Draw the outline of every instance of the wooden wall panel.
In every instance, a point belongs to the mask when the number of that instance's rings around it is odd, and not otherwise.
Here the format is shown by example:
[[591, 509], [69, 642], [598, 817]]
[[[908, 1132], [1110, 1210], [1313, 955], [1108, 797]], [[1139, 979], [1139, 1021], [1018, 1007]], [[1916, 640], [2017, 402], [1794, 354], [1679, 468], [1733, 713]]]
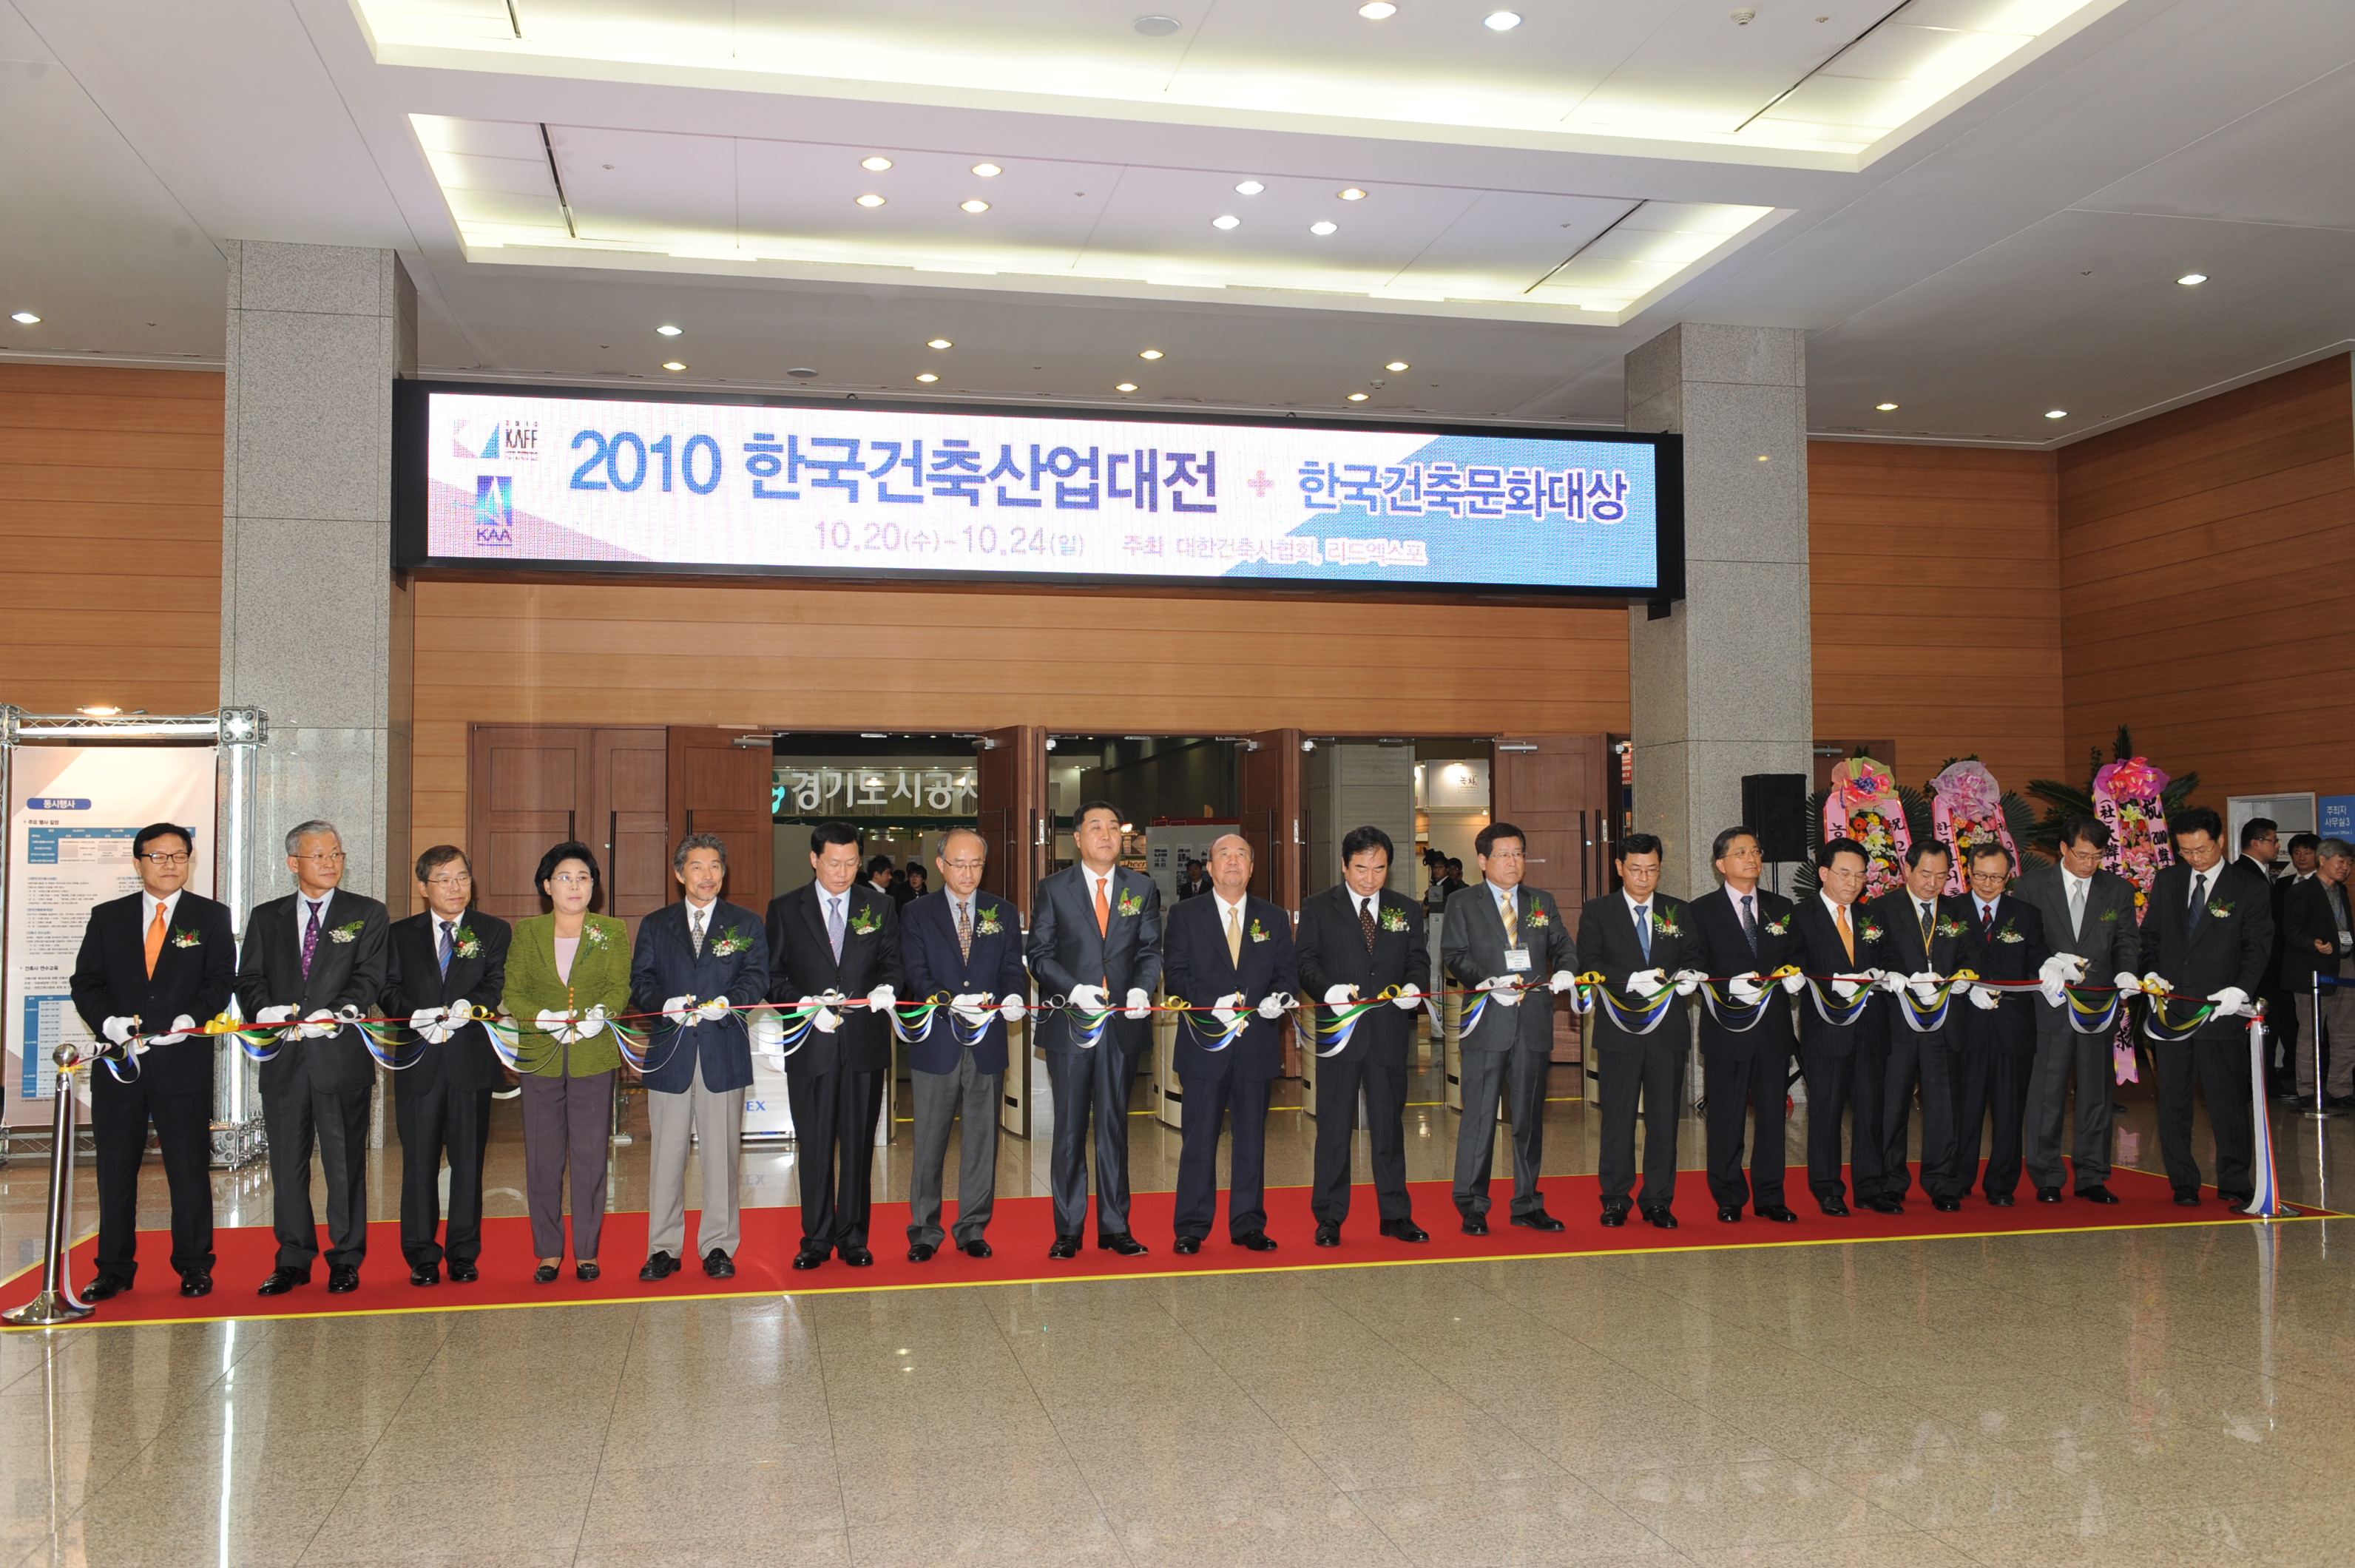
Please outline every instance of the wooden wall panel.
[[1808, 447], [1815, 723], [1817, 737], [1886, 736], [1895, 740], [1901, 783], [1923, 784], [1947, 757], [1977, 753], [2009, 789], [2065, 772], [2057, 479], [2051, 454], [1815, 441]]
[[2137, 748], [2171, 773], [2200, 773], [2200, 802], [2221, 809], [2227, 795], [2280, 791], [2355, 792], [2355, 729], [2341, 718], [2355, 680], [2355, 629], [2344, 573], [2355, 552], [2355, 422], [2348, 357], [2339, 356], [2062, 449], [2059, 467], [2068, 777], [2083, 774], [2089, 748], [2107, 749], [2119, 723], [2132, 725]]
[[0, 363], [0, 560], [6, 563], [7, 589], [0, 609], [0, 699], [35, 711], [56, 712], [103, 702], [158, 712], [205, 712], [218, 703], [224, 378], [207, 372]]

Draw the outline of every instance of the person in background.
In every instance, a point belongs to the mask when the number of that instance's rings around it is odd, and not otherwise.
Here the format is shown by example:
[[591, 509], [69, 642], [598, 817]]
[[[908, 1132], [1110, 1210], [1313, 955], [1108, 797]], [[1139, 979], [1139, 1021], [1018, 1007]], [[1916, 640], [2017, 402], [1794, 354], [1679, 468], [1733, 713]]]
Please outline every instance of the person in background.
[[[80, 1294], [84, 1302], [101, 1302], [131, 1289], [134, 1279], [138, 1186], [151, 1122], [155, 1129], [169, 1193], [172, 1264], [184, 1297], [202, 1297], [212, 1291], [214, 1212], [210, 1176], [215, 1042], [200, 1029], [228, 1006], [237, 970], [234, 938], [227, 907], [186, 888], [193, 865], [193, 834], [166, 822], [140, 828], [130, 848], [141, 891], [92, 907], [69, 987], [76, 1011], [116, 1060], [88, 1073], [99, 1207], [96, 1275]], [[131, 1056], [130, 1041], [144, 1037], [144, 1045]]]
[[865, 879], [873, 891], [879, 897], [890, 898], [897, 871], [891, 858], [885, 854], [879, 854], [869, 859], [866, 867]]
[[2269, 882], [2274, 879], [2275, 861], [2280, 850], [2277, 824], [2272, 818], [2258, 816], [2244, 822], [2239, 835], [2239, 853], [2233, 864], [2237, 869], [2254, 874]]
[[903, 914], [908, 904], [929, 891], [927, 872], [924, 866], [911, 859], [904, 869], [903, 880], [896, 889], [894, 896], [900, 910]]
[[[2355, 847], [2336, 837], [2318, 841], [2317, 874], [2292, 888], [2286, 904], [2284, 982], [2293, 989], [2292, 1015], [2297, 1020], [2293, 1050], [2295, 1081], [2301, 1108], [2328, 1115], [2343, 1115], [2355, 1096], [2355, 923], [2350, 923], [2350, 871], [2355, 869]], [[2327, 1078], [2317, 1079], [2317, 1029], [2327, 1050]], [[2350, 982], [2342, 986], [2321, 985], [2318, 1008], [2316, 976]]]
[[2292, 867], [2291, 877], [2296, 881], [2302, 882], [2313, 877], [2318, 869], [2320, 838], [2314, 833], [2302, 832], [2293, 836], [2287, 843], [2287, 854]]
[[625, 923], [620, 918], [588, 912], [602, 882], [595, 855], [586, 844], [569, 840], [552, 847], [541, 859], [534, 880], [552, 912], [517, 922], [512, 934], [502, 1001], [518, 1031], [517, 1062], [522, 1092], [527, 1203], [538, 1264], [534, 1279], [544, 1285], [557, 1279], [564, 1251], [564, 1194], [569, 1163], [576, 1275], [584, 1282], [598, 1278], [615, 1079], [622, 1066], [619, 1047], [607, 1021], [630, 1007], [630, 951]]
[[1183, 874], [1178, 885], [1177, 900], [1181, 901], [1209, 893], [1211, 890], [1211, 883], [1202, 861], [1190, 859], [1184, 862]]

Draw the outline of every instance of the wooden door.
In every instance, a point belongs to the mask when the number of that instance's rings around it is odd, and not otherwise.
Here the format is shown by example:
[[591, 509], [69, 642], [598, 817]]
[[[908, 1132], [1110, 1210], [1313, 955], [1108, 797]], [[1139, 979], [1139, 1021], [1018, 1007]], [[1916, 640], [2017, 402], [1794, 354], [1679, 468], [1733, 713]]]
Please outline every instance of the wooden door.
[[510, 922], [542, 912], [543, 904], [533, 877], [543, 853], [557, 844], [580, 837], [583, 825], [591, 820], [590, 757], [594, 731], [585, 728], [541, 726], [474, 726], [470, 735], [467, 844], [475, 883], [475, 908]]
[[[1552, 894], [1574, 939], [1583, 902], [1610, 891], [1615, 767], [1607, 735], [1498, 737], [1491, 746], [1491, 822], [1508, 822], [1523, 830], [1528, 864], [1526, 881]], [[1563, 999], [1556, 998], [1554, 1061], [1577, 1060], [1577, 1021]]]
[[591, 798], [596, 810], [594, 840], [603, 848], [607, 886], [604, 911], [626, 921], [634, 942], [636, 921], [664, 906], [677, 884], [669, 872], [667, 752], [666, 730], [652, 728], [595, 731], [591, 744]]
[[[765, 914], [773, 880], [774, 832], [773, 814], [773, 752], [764, 735], [757, 745], [738, 745], [745, 731], [673, 726], [667, 730], [666, 810], [669, 844], [674, 847], [690, 833], [717, 834], [726, 845], [728, 873], [722, 894], [731, 902]], [[684, 896], [665, 859], [666, 900]]]
[[1044, 875], [1052, 836], [1046, 796], [1045, 729], [1036, 726], [1015, 726], [982, 733], [975, 741], [976, 826], [988, 844], [982, 890], [1014, 901], [1028, 922], [1036, 882]]
[[1240, 757], [1238, 797], [1243, 833], [1254, 854], [1252, 892], [1295, 913], [1301, 906], [1305, 833], [1301, 763], [1303, 734], [1298, 729], [1262, 731], [1243, 739]]

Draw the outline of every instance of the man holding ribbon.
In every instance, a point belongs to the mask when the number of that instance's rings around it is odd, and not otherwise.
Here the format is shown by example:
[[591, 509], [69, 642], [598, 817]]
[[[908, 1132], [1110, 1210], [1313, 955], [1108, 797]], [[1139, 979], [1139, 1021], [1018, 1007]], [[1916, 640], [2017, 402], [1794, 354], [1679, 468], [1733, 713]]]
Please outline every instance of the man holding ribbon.
[[[1686, 907], [1695, 943], [1695, 966], [1725, 981], [1722, 990], [1705, 982], [1700, 1032], [1706, 1105], [1708, 1182], [1721, 1222], [1740, 1222], [1746, 1203], [1772, 1222], [1796, 1221], [1785, 1200], [1785, 1108], [1790, 1061], [1796, 1047], [1789, 981], [1804, 985], [1804, 943], [1794, 928], [1793, 901], [1760, 886], [1764, 858], [1755, 830], [1736, 826], [1720, 832], [1712, 847], [1713, 861], [1722, 890], [1695, 899]], [[1749, 1125], [1749, 1169], [1743, 1172], [1745, 1123]]]
[[2108, 1189], [2115, 1110], [2111, 1042], [2123, 994], [2113, 992], [2111, 1004], [2094, 1014], [2068, 995], [2068, 984], [2133, 970], [2139, 960], [2135, 885], [2102, 864], [2113, 834], [2096, 816], [2071, 816], [2061, 825], [2058, 865], [2033, 868], [2019, 878], [2012, 896], [2036, 909], [2051, 955], [2040, 976], [2044, 1001], [2037, 1009], [2037, 1037], [2024, 1128], [2026, 1170], [2041, 1204], [2062, 1201], [2062, 1132], [2073, 1073], [2076, 1097], [2072, 1155], [2076, 1197], [2105, 1205], [2119, 1201]]
[[1232, 1112], [1229, 1210], [1230, 1237], [1235, 1245], [1256, 1252], [1273, 1251], [1277, 1243], [1265, 1234], [1264, 1136], [1271, 1086], [1282, 1067], [1281, 1019], [1293, 1004], [1298, 985], [1293, 928], [1284, 910], [1248, 892], [1253, 861], [1249, 843], [1237, 833], [1216, 839], [1209, 851], [1210, 896], [1182, 901], [1169, 915], [1164, 946], [1167, 995], [1187, 1008], [1178, 1020], [1173, 1063], [1182, 1087], [1182, 1144], [1175, 1197], [1175, 1252], [1198, 1254], [1214, 1221], [1217, 1203], [1217, 1151], [1223, 1125]]
[[972, 827], [958, 827], [945, 833], [937, 859], [943, 889], [911, 901], [902, 911], [901, 946], [910, 999], [927, 1008], [909, 1051], [915, 1133], [910, 1175], [909, 1262], [929, 1262], [946, 1235], [940, 1223], [946, 1149], [951, 1126], [962, 1119], [955, 1246], [976, 1260], [993, 1255], [985, 1233], [993, 1213], [1001, 1099], [1009, 1060], [1008, 1024], [1020, 1022], [1027, 1013], [1028, 973], [1024, 964], [1020, 912], [1010, 901], [978, 891], [988, 848], [986, 838]]
[[[1819, 893], [1796, 907], [1792, 926], [1801, 943], [1806, 986], [1799, 996], [1799, 1044], [1807, 1097], [1809, 1186], [1824, 1215], [1847, 1218], [1850, 1185], [1859, 1205], [1881, 1212], [1902, 1212], [1897, 1200], [1882, 1193], [1882, 1105], [1888, 1051], [1886, 1020], [1878, 994], [1885, 932], [1857, 902], [1867, 880], [1870, 858], [1863, 843], [1845, 837], [1828, 839], [1816, 852]], [[1849, 1113], [1848, 1176], [1843, 1179], [1842, 1113]]]
[[[382, 1008], [389, 1017], [407, 1019], [413, 1043], [392, 1080], [396, 1121], [403, 1158], [400, 1208], [401, 1244], [414, 1286], [436, 1285], [446, 1260], [450, 1280], [467, 1284], [478, 1279], [484, 1163], [493, 1093], [506, 1077], [485, 1021], [477, 1019], [475, 1007], [495, 1012], [504, 993], [512, 928], [502, 919], [469, 912], [474, 890], [470, 862], [462, 848], [442, 844], [421, 853], [414, 869], [428, 908], [390, 926], [389, 977]], [[450, 1170], [447, 1239], [436, 1239], [442, 1221], [439, 1178], [445, 1152]]]
[[1459, 1125], [1453, 1196], [1465, 1234], [1488, 1235], [1489, 1186], [1497, 1116], [1509, 1089], [1515, 1189], [1510, 1211], [1511, 1224], [1543, 1232], [1561, 1232], [1565, 1222], [1548, 1214], [1538, 1181], [1542, 1160], [1544, 1108], [1554, 1033], [1552, 997], [1575, 987], [1577, 954], [1573, 938], [1551, 893], [1525, 886], [1525, 834], [1511, 823], [1491, 822], [1475, 839], [1483, 880], [1450, 896], [1443, 913], [1443, 965], [1455, 986], [1469, 990], [1460, 1031], [1462, 1115]]
[[[1679, 995], [1689, 995], [1706, 976], [1705, 947], [1689, 928], [1689, 913], [1681, 901], [1657, 891], [1662, 862], [1662, 841], [1649, 833], [1632, 833], [1624, 839], [1614, 864], [1622, 884], [1619, 891], [1589, 901], [1582, 910], [1578, 947], [1581, 972], [1601, 977], [1590, 997], [1599, 1062], [1601, 1106], [1600, 1187], [1604, 1227], [1623, 1227], [1632, 1206], [1657, 1229], [1678, 1228], [1672, 1209], [1677, 1176], [1677, 1136], [1689, 1040], [1680, 1017], [1670, 1026]], [[1635, 1134], [1640, 1101], [1646, 1128], [1642, 1189], [1631, 1197], [1636, 1177]]]
[[1368, 1120], [1370, 1164], [1382, 1235], [1407, 1243], [1427, 1243], [1430, 1233], [1414, 1223], [1405, 1173], [1403, 1116], [1415, 1019], [1426, 1002], [1421, 985], [1428, 962], [1422, 903], [1387, 889], [1393, 841], [1379, 826], [1353, 828], [1341, 840], [1344, 881], [1305, 902], [1297, 935], [1296, 968], [1307, 998], [1315, 1000], [1311, 1044], [1320, 1059], [1316, 1077], [1316, 1130], [1311, 1208], [1317, 1221], [1316, 1245], [1337, 1246], [1350, 1207], [1352, 1154], [1359, 1098], [1362, 1088]]
[[[1904, 882], [1872, 902], [1869, 912], [1887, 932], [1886, 953], [1890, 955], [1888, 1060], [1882, 1107], [1884, 1147], [1881, 1196], [1899, 1212], [1913, 1179], [1907, 1155], [1913, 1106], [1917, 1086], [1922, 1107], [1921, 1185], [1939, 1212], [1958, 1211], [1968, 1184], [1958, 1172], [1958, 1100], [1961, 1091], [1962, 1008], [1971, 1004], [1950, 982], [1960, 970], [1980, 973], [1985, 966], [1968, 898], [1945, 895], [1952, 854], [1945, 845], [1927, 839], [1912, 844], [1902, 858]], [[1970, 1163], [1976, 1175], [1977, 1147]]]
[[773, 900], [767, 912], [768, 999], [785, 1012], [788, 1022], [780, 1042], [795, 1136], [803, 1234], [792, 1267], [815, 1270], [833, 1253], [853, 1268], [873, 1264], [868, 1243], [875, 1135], [892, 1062], [892, 1010], [903, 978], [897, 909], [888, 893], [859, 876], [859, 833], [851, 824], [829, 820], [811, 830], [813, 881]]
[[1998, 839], [1980, 839], [1966, 849], [1967, 898], [1981, 955], [1980, 974], [1984, 979], [2010, 983], [2012, 988], [1972, 987], [1969, 1009], [1964, 1013], [1958, 1062], [1957, 1129], [1952, 1179], [1966, 1192], [1979, 1175], [1980, 1130], [1991, 1119], [1992, 1129], [1982, 1189], [1990, 1206], [2014, 1207], [2023, 1163], [2023, 1125], [2037, 1046], [2037, 1015], [2045, 1010], [2030, 983], [2051, 984], [2051, 968], [2040, 911], [2009, 890], [2013, 868], [2010, 852]]
[[95, 1275], [80, 1297], [93, 1304], [131, 1289], [136, 1272], [137, 1188], [152, 1120], [170, 1194], [172, 1263], [185, 1297], [209, 1295], [214, 1257], [210, 1176], [214, 1040], [200, 1029], [228, 1005], [235, 969], [234, 940], [227, 907], [186, 889], [193, 861], [193, 834], [169, 823], [143, 827], [131, 841], [140, 891], [96, 905], [91, 912], [69, 987], [77, 1011], [101, 1043], [107, 1062], [89, 1074], [100, 1216]]
[[347, 859], [334, 824], [312, 819], [287, 832], [285, 861], [297, 884], [295, 893], [260, 903], [250, 912], [235, 987], [242, 1011], [254, 1025], [278, 1031], [278, 1044], [261, 1066], [260, 1083], [273, 1194], [277, 1264], [258, 1292], [275, 1296], [308, 1282], [320, 1251], [311, 1194], [310, 1164], [315, 1147], [324, 1171], [326, 1197], [328, 1292], [356, 1291], [367, 1245], [366, 1156], [376, 1067], [360, 1020], [374, 1014], [387, 979], [389, 916], [382, 902], [340, 889]]

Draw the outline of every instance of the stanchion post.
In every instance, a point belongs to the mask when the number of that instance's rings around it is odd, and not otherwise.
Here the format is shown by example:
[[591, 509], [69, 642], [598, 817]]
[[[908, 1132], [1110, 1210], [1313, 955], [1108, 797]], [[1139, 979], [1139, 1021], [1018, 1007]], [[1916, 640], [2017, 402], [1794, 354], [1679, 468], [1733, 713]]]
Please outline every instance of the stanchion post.
[[90, 1317], [94, 1309], [74, 1298], [67, 1272], [71, 1243], [70, 1219], [75, 1112], [72, 1078], [80, 1058], [73, 1046], [61, 1043], [53, 1053], [57, 1074], [42, 1284], [41, 1291], [27, 1304], [4, 1315], [5, 1322], [17, 1327], [43, 1327], [72, 1322]]
[[[2313, 1055], [2314, 1106], [2303, 1114], [2317, 1122], [2318, 1151], [2322, 1147], [2322, 1121], [2327, 1118], [2327, 1093], [2323, 1075], [2321, 990], [2322, 979], [2318, 967], [2310, 977], [2311, 1002], [2309, 1014]], [[2294, 1059], [2296, 1042], [2293, 1037], [2291, 1054]]]

